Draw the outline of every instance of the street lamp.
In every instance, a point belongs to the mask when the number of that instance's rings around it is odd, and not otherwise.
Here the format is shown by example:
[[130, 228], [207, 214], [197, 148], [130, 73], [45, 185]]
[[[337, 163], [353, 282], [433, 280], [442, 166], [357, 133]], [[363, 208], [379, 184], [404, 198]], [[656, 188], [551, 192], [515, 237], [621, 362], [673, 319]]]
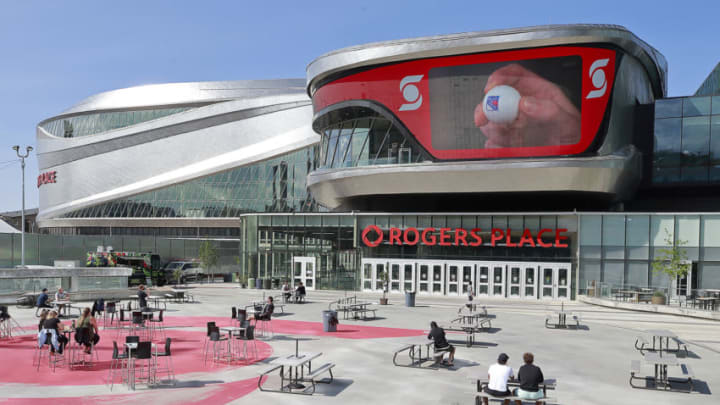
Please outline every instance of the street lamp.
[[24, 155], [19, 152], [20, 148], [19, 144], [12, 147], [21, 161], [22, 181], [22, 200], [21, 223], [21, 266], [25, 266], [25, 201], [25, 160], [33, 149], [30, 145], [26, 147], [26, 151]]

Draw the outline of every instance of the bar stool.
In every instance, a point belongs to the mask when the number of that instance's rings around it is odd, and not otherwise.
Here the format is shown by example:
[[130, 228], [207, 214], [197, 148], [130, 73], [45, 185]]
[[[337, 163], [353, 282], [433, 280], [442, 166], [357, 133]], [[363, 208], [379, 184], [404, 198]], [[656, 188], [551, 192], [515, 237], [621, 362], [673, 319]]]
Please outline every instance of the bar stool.
[[[94, 344], [94, 340], [90, 338], [91, 333], [89, 328], [77, 328], [75, 332], [75, 339], [76, 343], [79, 347], [79, 350], [72, 350], [71, 355], [71, 366], [77, 363], [75, 358], [77, 353], [80, 357], [83, 365], [88, 365], [92, 366], [93, 353], [96, 359], [99, 363], [99, 356], [95, 348]], [[91, 349], [90, 353], [87, 353], [83, 350], [86, 343], [90, 345]], [[86, 363], [85, 359], [89, 356], [90, 361]]]
[[[52, 367], [53, 373], [58, 365], [66, 365], [65, 352], [63, 349], [63, 353], [55, 352], [51, 342], [52, 334], [48, 332], [45, 336], [45, 340], [42, 346], [38, 346], [36, 351], [37, 355], [37, 360], [35, 364], [39, 372], [40, 365], [43, 361], [43, 357], [46, 356], [48, 357], [48, 367]], [[63, 345], [60, 342], [59, 345]]]
[[[209, 338], [209, 342], [212, 342], [212, 347], [213, 361], [215, 362], [220, 360], [223, 358], [229, 358], [230, 353], [228, 353], [227, 348], [227, 344], [228, 338], [220, 335], [219, 327], [211, 327], [210, 332]], [[204, 363], [206, 364], [208, 355], [210, 351], [209, 346], [204, 355]]]
[[[171, 348], [171, 338], [167, 337], [165, 340], [164, 352], [156, 352], [152, 354], [155, 356], [156, 369], [156, 373], [165, 372], [170, 380], [172, 380], [174, 385], [175, 381], [174, 368], [172, 363]], [[166, 361], [165, 362], [165, 368], [159, 368], [157, 365], [158, 361], [157, 360], [158, 357], [164, 357]]]
[[107, 318], [110, 317], [110, 325], [112, 325], [114, 320], [117, 313], [117, 310], [116, 305], [114, 302], [110, 302], [105, 305], [105, 310], [103, 313], [103, 328], [107, 330]]
[[238, 335], [236, 339], [243, 343], [243, 354], [246, 361], [248, 360], [247, 351], [248, 346], [252, 343], [251, 349], [254, 351], [254, 358], [259, 358], [255, 337], [255, 326], [249, 325], [249, 322], [244, 324], [245, 329], [244, 334]]
[[122, 377], [123, 370], [126, 366], [126, 362], [128, 361], [129, 357], [127, 352], [120, 353], [118, 347], [117, 342], [113, 340], [113, 352], [108, 376], [108, 380], [110, 383], [111, 392], [114, 384], [115, 374], [116, 372], [120, 371]]
[[159, 329], [164, 337], [167, 337], [165, 332], [164, 329], [164, 310], [160, 310], [156, 319], [153, 315], [149, 318], [149, 322], [151, 326], [151, 334], [155, 335], [154, 334], [154, 330]]

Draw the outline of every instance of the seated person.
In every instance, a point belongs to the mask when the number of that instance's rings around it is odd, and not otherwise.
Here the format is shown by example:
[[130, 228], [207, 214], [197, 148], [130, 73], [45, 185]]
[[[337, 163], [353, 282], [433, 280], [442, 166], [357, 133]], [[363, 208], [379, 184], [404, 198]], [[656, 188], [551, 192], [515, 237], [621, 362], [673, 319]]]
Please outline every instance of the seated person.
[[38, 297], [37, 299], [36, 306], [39, 308], [52, 308], [52, 306], [48, 304], [49, 296], [47, 293], [47, 288], [43, 288], [41, 293]]
[[[43, 332], [53, 331], [57, 337], [58, 345], [57, 352], [62, 354], [66, 345], [68, 341], [67, 337], [61, 332], [67, 327], [60, 320], [58, 317], [58, 312], [53, 310], [49, 312], [46, 319], [43, 324], [43, 328], [40, 333], [42, 336]], [[51, 343], [51, 352], [54, 353], [55, 351], [55, 345]]]
[[282, 292], [285, 303], [286, 302], [289, 300], [292, 294], [289, 286], [287, 282], [286, 280], [282, 288]]
[[[85, 345], [85, 353], [90, 354], [92, 346], [97, 344], [99, 340], [98, 328], [96, 320], [92, 314], [90, 308], [85, 308], [77, 322], [77, 328], [86, 328], [88, 331], [88, 335], [86, 336], [86, 340], [77, 342]], [[78, 338], [78, 334], [76, 332], [76, 339]]]
[[302, 282], [299, 282], [299, 283], [295, 291], [295, 301], [297, 302], [304, 299], [306, 292], [305, 288]]
[[43, 309], [40, 315], [39, 320], [38, 327], [38, 331], [40, 331], [43, 329], [45, 320], [46, 320], [48, 315], [50, 311], [47, 309]]
[[266, 303], [259, 312], [256, 312], [254, 318], [256, 320], [270, 320], [272, 315], [274, 311], [273, 297], [269, 296]]
[[[438, 326], [436, 322], [432, 321], [430, 325], [431, 329], [428, 335], [428, 339], [432, 339], [434, 343], [435, 352], [441, 354], [436, 360], [435, 365], [442, 363], [448, 366], [453, 366], [453, 363], [455, 351], [455, 347], [449, 344], [446, 339], [444, 330]], [[444, 352], [449, 352], [449, 357], [448, 362], [443, 362], [442, 357], [444, 356]]]
[[[512, 368], [506, 365], [509, 357], [506, 353], [501, 353], [498, 358], [497, 363], [490, 366], [488, 370], [488, 374], [489, 382], [484, 391], [492, 396], [499, 397], [510, 396], [511, 394], [507, 387], [507, 383], [514, 375]], [[483, 398], [483, 404], [488, 405], [488, 398]], [[503, 403], [505, 405], [509, 405], [509, 400], [506, 399]]]
[[60, 287], [56, 293], [55, 295], [55, 299], [56, 305], [60, 313], [61, 313], [65, 306], [64, 304], [57, 304], [58, 301], [69, 301], [70, 299], [69, 295], [65, 292], [64, 291], [62, 287]]
[[[540, 368], [533, 364], [534, 358], [533, 354], [528, 352], [523, 354], [524, 365], [519, 368], [518, 375], [518, 379], [520, 383], [520, 387], [516, 391], [516, 396], [526, 400], [538, 400], [544, 398], [544, 392], [539, 388], [539, 384], [544, 381], [544, 377]], [[517, 400], [515, 405], [521, 405], [522, 401]], [[536, 401], [536, 405], [541, 405], [542, 401]]]

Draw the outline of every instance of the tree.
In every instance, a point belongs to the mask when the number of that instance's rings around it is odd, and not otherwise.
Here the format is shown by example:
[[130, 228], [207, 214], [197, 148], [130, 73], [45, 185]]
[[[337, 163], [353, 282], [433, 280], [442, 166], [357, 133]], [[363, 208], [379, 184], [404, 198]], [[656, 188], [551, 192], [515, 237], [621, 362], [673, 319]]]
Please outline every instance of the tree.
[[[208, 273], [208, 282], [210, 275], [209, 270], [217, 265], [218, 257], [217, 251], [213, 243], [209, 241], [205, 241], [200, 244], [198, 252], [198, 257], [201, 262], [203, 267]], [[214, 277], [214, 271], [213, 274]]]
[[669, 279], [670, 285], [672, 285], [672, 281], [679, 277], [685, 276], [689, 271], [691, 267], [686, 250], [683, 247], [689, 242], [682, 240], [678, 240], [674, 243], [669, 231], [665, 227], [665, 242], [668, 247], [658, 249], [659, 256], [652, 262], [653, 271], [656, 273], [663, 273], [667, 275]]

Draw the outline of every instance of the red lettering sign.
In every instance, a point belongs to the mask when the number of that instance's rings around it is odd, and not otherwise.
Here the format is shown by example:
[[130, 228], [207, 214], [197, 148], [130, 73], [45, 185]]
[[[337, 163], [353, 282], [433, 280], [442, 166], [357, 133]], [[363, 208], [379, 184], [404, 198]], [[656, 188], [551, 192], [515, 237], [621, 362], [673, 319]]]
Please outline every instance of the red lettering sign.
[[[388, 245], [413, 246], [420, 244], [427, 246], [464, 246], [477, 247], [483, 245], [482, 228], [474, 228], [469, 231], [462, 228], [435, 228], [431, 227], [420, 230], [414, 227], [403, 229], [392, 227], [388, 229]], [[553, 229], [543, 228], [534, 235], [530, 229], [524, 229], [519, 240], [513, 241], [512, 236], [512, 229], [492, 228], [490, 232], [490, 241], [489, 246], [494, 247], [503, 245], [510, 248], [535, 247], [549, 248], [553, 247], [560, 248], [567, 248], [569, 237], [563, 234], [569, 230], [563, 228]], [[369, 225], [362, 231], [361, 238], [366, 247], [378, 247], [385, 239], [385, 232], [379, 227], [375, 225]], [[373, 240], [369, 240], [369, 235], [374, 232], [378, 236]], [[546, 237], [550, 242], [543, 241], [544, 234], [554, 235], [554, 240], [551, 236]]]
[[57, 176], [57, 172], [55, 171], [51, 171], [49, 172], [42, 173], [38, 176], [37, 181], [37, 186], [38, 188], [45, 184], [56, 183]]

